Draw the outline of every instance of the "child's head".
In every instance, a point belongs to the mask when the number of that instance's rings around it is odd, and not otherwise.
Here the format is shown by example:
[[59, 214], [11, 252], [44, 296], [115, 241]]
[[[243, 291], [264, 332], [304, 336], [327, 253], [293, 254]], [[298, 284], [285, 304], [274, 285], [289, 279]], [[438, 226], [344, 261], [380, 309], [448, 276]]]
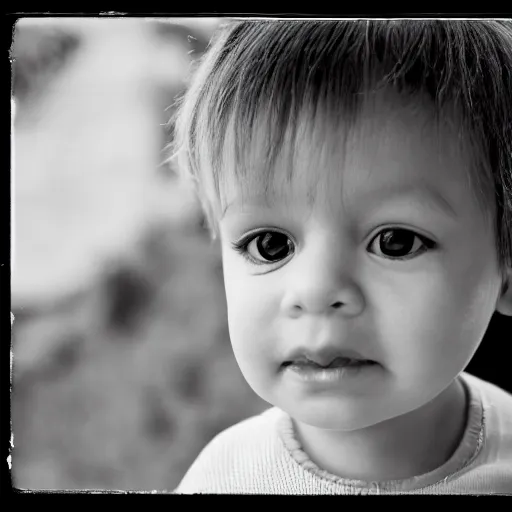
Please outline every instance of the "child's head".
[[[211, 226], [221, 239], [230, 332], [236, 358], [248, 382], [261, 397], [301, 421], [318, 427], [351, 430], [375, 424], [421, 407], [441, 393], [466, 366], [481, 341], [495, 309], [512, 315], [512, 26], [504, 22], [416, 21], [249, 21], [230, 24], [219, 35], [196, 74], [179, 112], [176, 142], [181, 165], [194, 177]], [[320, 370], [332, 361], [338, 370]]]

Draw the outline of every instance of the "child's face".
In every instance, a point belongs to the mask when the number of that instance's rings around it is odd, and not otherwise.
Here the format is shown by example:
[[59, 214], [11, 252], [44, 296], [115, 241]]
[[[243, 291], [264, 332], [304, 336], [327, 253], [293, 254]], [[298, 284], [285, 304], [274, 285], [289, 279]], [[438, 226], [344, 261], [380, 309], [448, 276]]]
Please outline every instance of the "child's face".
[[[440, 394], [466, 366], [480, 343], [499, 298], [501, 283], [491, 214], [485, 215], [469, 186], [470, 151], [464, 152], [447, 123], [437, 129], [425, 116], [385, 99], [363, 112], [355, 128], [337, 135], [339, 143], [324, 147], [321, 140], [299, 143], [292, 185], [285, 184], [286, 162], [277, 162], [273, 195], [267, 205], [256, 187], [242, 205], [234, 185], [227, 198], [230, 205], [219, 224], [221, 238], [230, 335], [236, 359], [248, 383], [264, 400], [285, 410], [297, 420], [319, 428], [355, 430], [416, 410]], [[299, 359], [302, 354], [324, 366], [336, 357], [369, 360], [373, 363], [350, 367], [325, 370], [310, 364], [285, 365]], [[232, 246], [249, 232], [248, 259]], [[319, 182], [311, 202], [311, 182], [305, 176], [319, 175]]]

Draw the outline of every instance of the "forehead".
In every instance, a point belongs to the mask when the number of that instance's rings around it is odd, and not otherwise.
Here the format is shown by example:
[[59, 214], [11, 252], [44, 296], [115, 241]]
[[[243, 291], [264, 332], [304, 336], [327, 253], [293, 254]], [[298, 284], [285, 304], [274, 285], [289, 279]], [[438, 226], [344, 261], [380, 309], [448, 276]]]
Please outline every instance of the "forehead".
[[354, 119], [333, 119], [326, 113], [319, 112], [315, 117], [304, 112], [297, 122], [295, 136], [290, 128], [286, 132], [277, 158], [272, 163], [267, 159], [272, 142], [268, 136], [266, 123], [262, 121], [256, 124], [250, 141], [244, 146], [241, 157], [237, 152], [234, 134], [228, 129], [223, 157], [221, 188], [221, 208], [223, 212], [235, 201], [239, 207], [245, 204], [282, 204], [299, 201], [313, 205], [318, 200], [350, 203], [363, 193], [367, 195], [390, 192], [407, 188], [426, 188], [455, 194], [470, 190], [470, 171], [474, 149], [462, 132], [456, 115], [450, 113], [435, 121], [431, 106], [418, 100], [408, 102], [397, 96], [387, 93], [374, 96], [365, 101]]

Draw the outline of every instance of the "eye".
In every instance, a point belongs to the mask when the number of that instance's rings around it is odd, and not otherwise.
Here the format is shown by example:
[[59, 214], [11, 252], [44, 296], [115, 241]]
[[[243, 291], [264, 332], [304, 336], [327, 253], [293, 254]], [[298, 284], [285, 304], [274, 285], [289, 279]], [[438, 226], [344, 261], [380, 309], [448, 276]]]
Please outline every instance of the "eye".
[[253, 264], [266, 264], [278, 262], [286, 258], [296, 250], [292, 241], [288, 236], [283, 233], [275, 231], [264, 231], [254, 235], [249, 235], [240, 241], [233, 244], [234, 248]]
[[411, 259], [418, 256], [426, 251], [433, 249], [437, 244], [433, 241], [408, 229], [398, 228], [382, 230], [371, 242], [368, 247], [369, 252], [388, 259], [402, 260]]

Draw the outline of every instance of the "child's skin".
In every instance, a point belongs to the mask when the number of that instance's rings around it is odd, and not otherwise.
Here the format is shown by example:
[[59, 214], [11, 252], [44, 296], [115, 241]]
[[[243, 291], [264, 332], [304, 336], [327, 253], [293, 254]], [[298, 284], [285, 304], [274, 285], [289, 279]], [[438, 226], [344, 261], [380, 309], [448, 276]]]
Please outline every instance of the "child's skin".
[[[394, 94], [381, 94], [359, 114], [355, 126], [325, 131], [316, 139], [299, 140], [292, 185], [285, 181], [288, 158], [277, 159], [273, 195], [266, 204], [261, 189], [254, 184], [251, 194], [242, 201], [234, 179], [228, 180], [225, 214], [219, 220], [230, 335], [236, 359], [250, 386], [266, 401], [290, 413], [305, 451], [322, 468], [344, 477], [368, 480], [390, 480], [410, 477], [433, 470], [448, 459], [459, 442], [465, 425], [466, 397], [457, 376], [464, 370], [482, 339], [494, 310], [512, 314], [510, 291], [503, 293], [504, 276], [498, 265], [492, 202], [478, 201], [469, 181], [476, 151], [459, 134], [456, 116], [447, 115], [442, 124], [436, 126], [426, 108], [407, 105]], [[376, 363], [345, 374], [335, 382], [307, 382], [281, 364], [307, 352], [310, 356], [329, 359], [350, 350]], [[250, 262], [231, 246], [252, 230], [275, 231], [289, 236], [273, 239], [283, 250], [283, 260], [268, 264], [258, 253], [256, 241], [249, 243], [248, 252], [263, 265]], [[389, 249], [377, 234], [391, 228], [407, 229], [424, 238], [411, 237], [410, 251], [403, 244], [405, 259], [387, 259], [380, 249]], [[252, 172], [257, 173], [262, 146], [252, 145]], [[226, 152], [223, 172], [233, 173], [234, 159]], [[311, 176], [319, 176], [318, 188], [313, 189]], [[233, 147], [233, 137], [228, 133], [225, 147]], [[424, 239], [436, 243], [425, 250]]]

